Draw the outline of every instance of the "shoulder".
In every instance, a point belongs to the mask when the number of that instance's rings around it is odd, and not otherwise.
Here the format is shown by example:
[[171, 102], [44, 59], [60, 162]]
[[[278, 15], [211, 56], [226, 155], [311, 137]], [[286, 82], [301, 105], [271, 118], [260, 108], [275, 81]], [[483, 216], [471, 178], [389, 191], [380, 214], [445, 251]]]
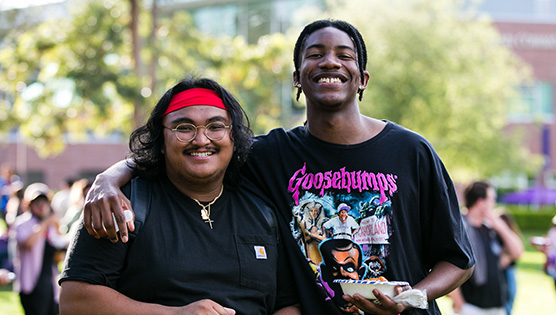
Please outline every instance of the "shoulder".
[[14, 222], [14, 228], [18, 228], [18, 227], [36, 223], [38, 220], [34, 217], [32, 215], [29, 211], [27, 211], [17, 217]]
[[286, 131], [284, 128], [277, 128], [273, 129], [266, 134], [262, 135], [256, 136], [254, 142], [254, 147], [256, 148], [269, 146], [273, 144], [279, 144], [285, 142], [291, 141], [297, 138], [303, 137], [303, 132], [304, 128], [301, 126], [299, 126]]
[[423, 136], [417, 132], [402, 126], [390, 121], [386, 121], [387, 123], [386, 127], [384, 128], [387, 133], [389, 137], [396, 137], [400, 141], [419, 143], [430, 145], [430, 142]]
[[385, 146], [395, 146], [395, 151], [398, 153], [403, 153], [407, 156], [412, 156], [418, 158], [419, 160], [432, 161], [439, 160], [438, 155], [431, 142], [422, 135], [412, 130], [396, 124], [392, 122], [389, 122], [385, 130], [384, 140]]

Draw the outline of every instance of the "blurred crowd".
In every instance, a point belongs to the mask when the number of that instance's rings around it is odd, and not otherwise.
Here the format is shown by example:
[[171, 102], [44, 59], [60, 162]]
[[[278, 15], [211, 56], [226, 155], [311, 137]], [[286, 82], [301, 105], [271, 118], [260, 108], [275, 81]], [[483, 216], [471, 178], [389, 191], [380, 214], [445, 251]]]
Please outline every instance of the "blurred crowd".
[[70, 239], [77, 227], [76, 223], [80, 218], [86, 194], [90, 186], [89, 179], [68, 179], [62, 183], [58, 189], [52, 189], [45, 184], [40, 182], [24, 183], [16, 173], [11, 165], [3, 164], [1, 168], [0, 179], [0, 211], [1, 215], [0, 230], [0, 285], [6, 285], [12, 283], [14, 291], [18, 293], [21, 304], [26, 314], [58, 314], [58, 288], [57, 280], [59, 273], [59, 264], [63, 262]]

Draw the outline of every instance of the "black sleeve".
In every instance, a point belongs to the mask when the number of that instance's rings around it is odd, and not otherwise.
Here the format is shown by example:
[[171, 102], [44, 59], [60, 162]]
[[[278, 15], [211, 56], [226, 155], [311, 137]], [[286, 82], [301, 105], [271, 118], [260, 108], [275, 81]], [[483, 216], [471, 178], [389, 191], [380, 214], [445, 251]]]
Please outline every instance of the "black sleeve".
[[79, 223], [79, 228], [68, 249], [66, 260], [59, 281], [60, 284], [65, 281], [69, 280], [86, 282], [91, 284], [102, 285], [116, 289], [122, 271], [124, 267], [127, 255], [128, 243], [119, 242], [115, 244], [106, 239], [97, 239], [87, 233], [82, 220]]
[[420, 169], [422, 181], [421, 194], [421, 205], [423, 217], [421, 223], [424, 228], [423, 246], [427, 261], [427, 267], [432, 268], [438, 261], [446, 261], [460, 268], [465, 269], [471, 268], [475, 262], [471, 245], [464, 227], [455, 189], [452, 181], [444, 165], [430, 144], [426, 141], [425, 157], [422, 159], [429, 163], [422, 163]]
[[278, 255], [277, 278], [277, 288], [275, 310], [278, 310], [284, 307], [300, 303], [296, 285], [291, 266], [292, 260], [288, 258], [287, 252], [285, 251], [283, 238], [281, 236], [278, 245]]

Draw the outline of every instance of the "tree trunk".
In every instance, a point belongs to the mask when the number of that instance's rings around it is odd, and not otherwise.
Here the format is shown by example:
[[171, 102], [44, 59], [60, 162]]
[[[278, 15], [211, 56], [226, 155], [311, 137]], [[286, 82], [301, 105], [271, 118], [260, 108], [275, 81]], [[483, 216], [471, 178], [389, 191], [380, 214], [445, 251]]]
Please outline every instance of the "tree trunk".
[[159, 54], [159, 50], [156, 42], [158, 27], [159, 27], [158, 22], [158, 15], [157, 0], [153, 0], [152, 3], [151, 15], [152, 17], [152, 29], [149, 40], [149, 45], [151, 49], [152, 55], [150, 62], [150, 67], [149, 71], [151, 82], [151, 93], [154, 93], [157, 85], [156, 69], [157, 59]]
[[[142, 71], [142, 65], [140, 57], [140, 53], [141, 47], [140, 39], [138, 31], [139, 11], [139, 5], [138, 0], [129, 0], [131, 8], [131, 23], [130, 28], [132, 36], [132, 51], [134, 62], [134, 70], [138, 79], [141, 83]], [[134, 128], [138, 127], [143, 123], [144, 117], [144, 107], [140, 97], [139, 96], [135, 103], [134, 116]]]

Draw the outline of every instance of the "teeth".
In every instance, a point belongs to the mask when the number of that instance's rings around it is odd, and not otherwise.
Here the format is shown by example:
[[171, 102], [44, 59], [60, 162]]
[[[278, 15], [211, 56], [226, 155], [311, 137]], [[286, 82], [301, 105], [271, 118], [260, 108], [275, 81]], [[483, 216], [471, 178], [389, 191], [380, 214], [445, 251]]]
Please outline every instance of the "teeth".
[[341, 83], [341, 80], [338, 78], [334, 77], [332, 78], [328, 77], [324, 77], [319, 79], [318, 83]]
[[200, 157], [204, 157], [209, 156], [213, 154], [212, 152], [193, 152], [192, 151], [191, 156]]

